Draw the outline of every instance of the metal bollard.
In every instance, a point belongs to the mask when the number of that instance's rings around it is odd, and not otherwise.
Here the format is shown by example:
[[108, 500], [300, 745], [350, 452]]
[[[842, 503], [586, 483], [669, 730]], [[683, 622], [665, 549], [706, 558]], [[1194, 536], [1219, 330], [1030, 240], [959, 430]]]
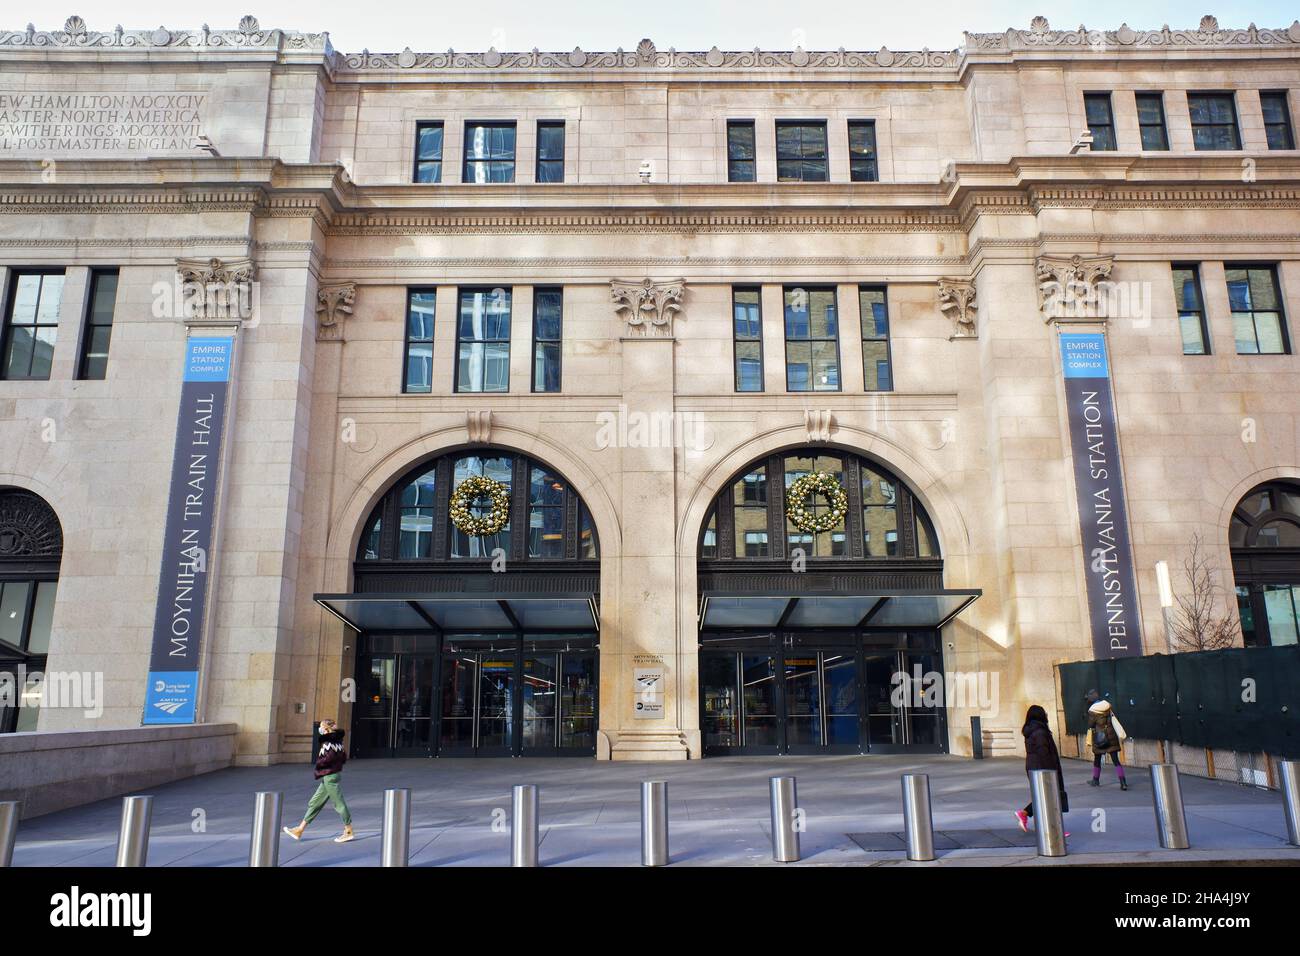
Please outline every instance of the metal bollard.
[[20, 811], [20, 802], [0, 802], [0, 868], [11, 867]]
[[1031, 775], [1031, 794], [1034, 817], [1037, 854], [1044, 857], [1062, 857], [1067, 855], [1060, 797], [1060, 785], [1057, 770], [1032, 770]]
[[381, 867], [408, 867], [409, 861], [410, 824], [411, 817], [410, 789], [385, 789], [384, 796], [381, 848]]
[[[1300, 846], [1300, 761], [1288, 760], [1278, 762], [1289, 841], [1292, 845]], [[0, 847], [3, 846], [3, 822], [2, 810], [0, 810]], [[5, 865], [2, 852], [0, 852], [0, 866]]]
[[128, 796], [123, 799], [119, 838], [115, 865], [119, 868], [142, 867], [146, 865], [152, 810], [152, 796]]
[[1153, 789], [1153, 798], [1158, 840], [1161, 847], [1167, 849], [1186, 849], [1190, 847], [1182, 799], [1177, 765], [1169, 763], [1152, 764], [1150, 769]]
[[512, 867], [538, 867], [539, 829], [539, 801], [538, 788], [534, 785], [515, 785], [512, 792], [511, 863]]
[[902, 779], [902, 796], [908, 860], [922, 862], [935, 860], [933, 828], [928, 774], [903, 774]]
[[795, 862], [800, 860], [800, 845], [799, 832], [795, 824], [795, 815], [797, 811], [797, 801], [796, 778], [791, 776], [778, 776], [769, 778], [773, 857], [776, 862]]
[[266, 867], [273, 868], [278, 866], [278, 862], [282, 819], [282, 794], [278, 792], [258, 792], [255, 796], [254, 810], [249, 853], [249, 866], [257, 868]]
[[668, 828], [667, 782], [662, 781], [648, 781], [641, 784], [641, 861], [643, 866], [665, 866], [670, 862]]

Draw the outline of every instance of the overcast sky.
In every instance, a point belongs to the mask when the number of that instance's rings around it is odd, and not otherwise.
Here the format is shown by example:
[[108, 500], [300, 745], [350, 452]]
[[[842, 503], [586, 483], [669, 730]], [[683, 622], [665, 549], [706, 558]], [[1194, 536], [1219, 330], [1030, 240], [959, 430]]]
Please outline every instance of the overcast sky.
[[642, 37], [650, 37], [661, 49], [706, 50], [715, 44], [724, 49], [789, 49], [799, 44], [809, 49], [950, 49], [960, 46], [962, 31], [1000, 32], [1011, 26], [1024, 28], [1035, 14], [1046, 15], [1054, 28], [1114, 28], [1126, 21], [1134, 28], [1195, 28], [1203, 12], [1213, 12], [1224, 27], [1287, 27], [1300, 15], [1300, 4], [1264, 0], [1215, 4], [1209, 11], [1170, 0], [1104, 0], [1011, 2], [1007, 0], [907, 0], [885, 3], [857, 0], [475, 0], [360, 0], [250, 0], [238, 6], [188, 0], [75, 0], [66, 13], [50, 13], [46, 6], [7, 4], [0, 13], [0, 29], [22, 29], [35, 11], [37, 29], [59, 29], [70, 12], [80, 14], [92, 30], [110, 31], [118, 23], [129, 29], [151, 27], [194, 28], [205, 22], [213, 29], [231, 29], [245, 12], [257, 16], [264, 27], [330, 32], [335, 50], [393, 52], [409, 46], [419, 52], [458, 50], [548, 50], [633, 48]]

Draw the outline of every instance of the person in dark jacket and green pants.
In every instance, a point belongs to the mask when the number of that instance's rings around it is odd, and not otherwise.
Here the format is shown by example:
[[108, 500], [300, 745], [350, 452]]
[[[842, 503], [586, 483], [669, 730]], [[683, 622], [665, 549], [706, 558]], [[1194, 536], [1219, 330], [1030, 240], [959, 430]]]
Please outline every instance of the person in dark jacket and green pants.
[[[1057, 775], [1062, 814], [1068, 812], [1069, 807], [1060, 757], [1050, 727], [1045, 709], [1038, 705], [1028, 707], [1022, 732], [1025, 739], [1026, 755], [1026, 773], [1029, 777], [1034, 770], [1055, 770]], [[1028, 821], [1033, 815], [1032, 799], [1023, 809], [1014, 812], [1021, 830], [1028, 833]]]
[[317, 789], [311, 798], [304, 819], [295, 827], [284, 827], [282, 831], [295, 840], [300, 840], [305, 830], [321, 811], [328, 800], [342, 819], [344, 830], [333, 842], [344, 843], [354, 839], [351, 814], [340, 788], [341, 772], [347, 757], [343, 745], [344, 731], [340, 730], [332, 719], [325, 719], [320, 722], [320, 748], [315, 764], [315, 778], [319, 782]]

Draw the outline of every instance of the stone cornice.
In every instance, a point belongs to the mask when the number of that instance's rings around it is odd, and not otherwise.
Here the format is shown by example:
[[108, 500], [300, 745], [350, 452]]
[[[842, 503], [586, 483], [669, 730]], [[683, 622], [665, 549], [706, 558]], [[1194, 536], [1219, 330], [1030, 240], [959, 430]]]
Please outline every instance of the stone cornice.
[[142, 59], [159, 53], [178, 52], [219, 56], [229, 52], [300, 52], [333, 56], [328, 33], [305, 33], [263, 28], [254, 16], [244, 16], [233, 30], [210, 30], [206, 24], [198, 30], [158, 28], [139, 30], [124, 30], [120, 25], [110, 32], [92, 31], [80, 16], [73, 15], [66, 20], [61, 30], [37, 31], [30, 23], [24, 31], [0, 30], [0, 52], [72, 52], [76, 51], [138, 54]]
[[1198, 51], [1277, 47], [1300, 48], [1300, 21], [1294, 22], [1289, 28], [1259, 29], [1252, 23], [1245, 29], [1222, 28], [1214, 16], [1202, 17], [1197, 29], [1170, 29], [1167, 24], [1159, 30], [1134, 30], [1125, 23], [1115, 30], [1090, 29], [1082, 25], [1073, 30], [1053, 30], [1045, 16], [1034, 17], [1028, 30], [1009, 29], [1003, 33], [982, 34], [965, 33], [964, 51], [968, 56], [980, 53], [1047, 51], [1093, 52], [1113, 55], [1118, 52], [1181, 49]]

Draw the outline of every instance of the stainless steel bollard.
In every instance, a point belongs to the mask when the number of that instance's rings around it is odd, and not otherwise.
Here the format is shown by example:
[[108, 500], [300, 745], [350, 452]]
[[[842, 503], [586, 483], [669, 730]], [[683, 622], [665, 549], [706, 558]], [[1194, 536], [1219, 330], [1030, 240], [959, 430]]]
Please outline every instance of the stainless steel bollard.
[[278, 792], [258, 792], [255, 796], [254, 812], [250, 839], [249, 866], [259, 868], [266, 867], [273, 868], [278, 866], [278, 862], [282, 819], [282, 794]]
[[1186, 849], [1190, 847], [1182, 799], [1177, 765], [1169, 763], [1152, 764], [1150, 769], [1153, 789], [1153, 798], [1158, 840], [1161, 847], [1168, 849]]
[[[1279, 767], [1289, 843], [1300, 847], [1300, 761], [1288, 760], [1279, 762]], [[0, 846], [3, 846], [3, 817], [0, 815]], [[0, 853], [0, 865], [5, 865], [2, 853]]]
[[128, 796], [123, 799], [119, 838], [115, 865], [120, 868], [133, 867], [144, 867], [146, 863], [151, 822], [153, 796]]
[[795, 862], [800, 860], [800, 841], [795, 819], [797, 808], [796, 777], [769, 777], [773, 857], [777, 862]]
[[668, 828], [668, 784], [663, 781], [646, 781], [641, 784], [641, 861], [643, 866], [665, 866], [670, 862]]
[[512, 792], [511, 859], [511, 867], [538, 867], [539, 829], [539, 803], [538, 788], [534, 785], [515, 785]]
[[407, 867], [409, 862], [410, 823], [411, 819], [410, 789], [385, 789], [384, 796], [381, 849], [381, 867]]
[[21, 806], [19, 802], [0, 802], [0, 868], [11, 867]]
[[1047, 857], [1062, 857], [1067, 855], [1060, 797], [1060, 785], [1057, 770], [1032, 770], [1031, 775], [1031, 793], [1038, 856]]
[[903, 810], [907, 845], [907, 860], [923, 862], [935, 860], [933, 828], [928, 774], [903, 774], [902, 779]]

